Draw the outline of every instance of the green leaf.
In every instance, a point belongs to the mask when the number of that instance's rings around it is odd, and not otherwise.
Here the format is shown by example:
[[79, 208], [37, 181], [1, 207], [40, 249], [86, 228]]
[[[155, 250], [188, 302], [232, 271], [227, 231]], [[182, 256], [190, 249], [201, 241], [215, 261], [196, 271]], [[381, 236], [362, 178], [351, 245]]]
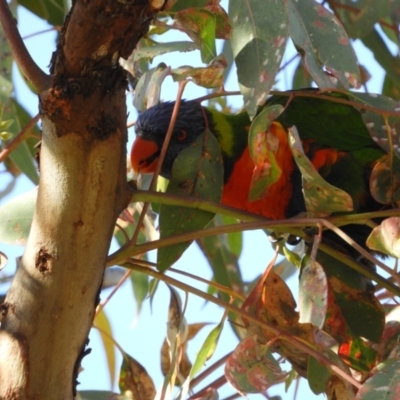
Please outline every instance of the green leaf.
[[400, 83], [396, 83], [387, 75], [389, 74], [385, 74], [385, 76], [382, 88], [382, 94], [395, 100], [400, 100]]
[[[233, 253], [228, 245], [229, 235], [217, 235], [198, 239], [197, 243], [206, 258], [212, 269], [213, 273], [212, 281], [231, 289], [240, 295], [245, 296], [244, 288], [244, 284], [241, 273], [238, 256]], [[229, 319], [232, 323], [232, 328], [239, 338], [244, 338], [244, 332], [239, 328], [242, 324], [241, 317], [234, 313], [229, 313]], [[228, 302], [232, 299], [229, 294], [216, 290], [218, 297]], [[218, 214], [208, 226], [221, 226], [221, 218]], [[241, 303], [239, 300], [235, 300], [233, 304], [240, 307]], [[239, 231], [240, 239], [241, 240], [242, 233]]]
[[373, 375], [367, 380], [359, 390], [354, 400], [397, 400], [400, 389], [400, 359], [392, 358], [378, 365], [374, 371]]
[[389, 14], [391, 0], [382, 0], [378, 1], [364, 0], [339, 0], [333, 7], [336, 14], [345, 28], [348, 34], [353, 38], [360, 38], [366, 35], [374, 29], [375, 24], [382, 18]]
[[360, 78], [356, 55], [347, 36], [346, 32], [335, 16], [326, 8], [314, 0], [288, 0], [289, 17], [290, 35], [297, 49], [301, 54], [304, 62], [313, 79], [320, 88], [330, 88], [335, 86], [331, 78], [324, 71], [323, 67], [346, 88], [350, 86], [358, 88], [360, 85]]
[[[223, 176], [222, 160], [220, 147], [215, 137], [210, 131], [206, 130], [203, 134], [198, 137], [189, 147], [180, 153], [173, 164], [172, 175], [168, 188], [167, 193], [198, 197], [210, 201], [219, 202], [222, 194]], [[203, 228], [215, 217], [213, 213], [183, 207], [162, 205], [160, 209], [160, 239]], [[157, 259], [159, 271], [165, 271], [177, 260], [190, 244], [192, 242], [185, 242], [159, 249]]]
[[0, 241], [10, 244], [19, 245], [25, 245], [29, 234], [35, 208], [37, 195], [37, 189], [33, 190], [16, 197], [0, 207]]
[[240, 90], [244, 97], [244, 103], [247, 111], [252, 119], [256, 115], [258, 107], [263, 105], [274, 82], [285, 50], [288, 33], [288, 20], [286, 2], [279, 0], [271, 0], [267, 2], [255, 0], [230, 0], [229, 5], [229, 16], [232, 27], [232, 37], [231, 42], [236, 65]]
[[[226, 235], [228, 248], [229, 248], [232, 253], [237, 257], [239, 258], [241, 254], [243, 246], [243, 233], [241, 232], [238, 232], [234, 233], [229, 233]], [[237, 223], [237, 219], [230, 217], [221, 215], [221, 219], [222, 221], [225, 225]]]
[[[327, 276], [329, 284], [333, 291], [336, 303], [339, 308], [346, 323], [353, 336], [363, 337], [376, 343], [379, 343], [385, 324], [385, 314], [378, 300], [370, 291], [368, 287], [369, 283], [357, 272], [351, 269], [346, 265], [335, 258], [321, 251], [317, 252], [317, 261], [322, 265]], [[338, 332], [343, 338], [348, 333]], [[331, 323], [326, 320], [325, 325]]]
[[[26, 111], [14, 100], [10, 98], [12, 87], [11, 81], [12, 79], [12, 71], [11, 69], [12, 61], [9, 57], [11, 53], [9, 46], [5, 45], [0, 48], [5, 51], [0, 54], [0, 66], [2, 69], [2, 73], [0, 76], [0, 114], [2, 114], [0, 121], [12, 120], [13, 122], [8, 128], [8, 132], [14, 136], [20, 133], [21, 129], [21, 123], [20, 118], [22, 119], [25, 125], [30, 119], [26, 118]], [[33, 159], [32, 155], [34, 152], [30, 150], [26, 141], [24, 141], [11, 153], [9, 157], [14, 163], [18, 169], [25, 173], [30, 180], [37, 185], [38, 182], [38, 175], [37, 168]], [[2, 31], [0, 26], [0, 39], [3, 43], [7, 43], [6, 39], [2, 37]], [[7, 56], [7, 48], [9, 52]], [[35, 142], [31, 140], [30, 143]]]
[[63, 26], [65, 14], [67, 13], [66, 5], [68, 2], [62, 0], [18, 0], [18, 3], [26, 8], [34, 14], [40, 18], [46, 20], [49, 24]]
[[144, 301], [149, 294], [149, 276], [145, 274], [138, 271], [132, 271], [130, 275], [130, 279], [132, 284], [134, 295], [136, 301], [137, 307], [136, 315], [139, 316]]
[[[350, 98], [355, 100], [361, 104], [358, 108], [362, 111], [361, 114], [363, 120], [373, 140], [377, 144], [387, 153], [394, 152], [400, 159], [400, 138], [397, 132], [400, 132], [400, 102], [379, 94], [367, 93], [361, 93], [349, 92], [348, 94]], [[374, 108], [382, 114], [362, 108], [363, 104]], [[384, 116], [386, 111], [397, 113], [397, 115]], [[388, 134], [388, 127], [390, 132]]]
[[[31, 121], [32, 117], [23, 106], [14, 99], [12, 101], [16, 110], [20, 125], [23, 127], [27, 125]], [[39, 139], [32, 137], [28, 137], [25, 141], [28, 147], [28, 150], [34, 159], [38, 151], [36, 147], [39, 141]], [[36, 136], [40, 138], [42, 133], [37, 124], [36, 123], [31, 132]], [[35, 164], [35, 173], [37, 173], [37, 169]]]
[[400, 58], [397, 56], [393, 56], [389, 48], [379, 33], [376, 29], [375, 29], [361, 39], [362, 43], [372, 52], [375, 59], [381, 66], [385, 70], [387, 74], [393, 81], [396, 85], [400, 85], [400, 76], [399, 72], [400, 68]]
[[216, 19], [215, 14], [205, 9], [197, 9], [193, 8], [180, 11], [175, 15], [174, 19], [177, 25], [185, 30], [188, 35], [201, 49], [201, 57], [203, 62], [207, 63], [217, 56], [216, 55], [215, 33], [216, 29]]
[[289, 140], [293, 156], [301, 172], [303, 181], [303, 190], [307, 211], [309, 215], [317, 216], [321, 217], [329, 215], [334, 212], [353, 211], [353, 202], [351, 196], [344, 191], [331, 185], [321, 177], [311, 162], [304, 153], [297, 129], [293, 127], [289, 129]]
[[297, 66], [293, 75], [292, 86], [293, 89], [299, 89], [311, 87], [313, 81], [311, 76], [307, 69], [305, 68], [303, 63], [301, 59]]
[[[7, 101], [11, 95], [12, 89], [12, 71], [13, 55], [10, 48], [9, 43], [7, 39], [4, 34], [4, 31], [0, 23], [0, 65], [1, 70], [0, 79], [0, 115], [1, 115], [3, 103]], [[10, 3], [10, 9], [16, 21], [17, 21], [16, 3]]]
[[280, 138], [274, 134], [274, 131], [269, 129], [272, 122], [282, 113], [283, 109], [282, 105], [273, 105], [263, 109], [261, 113], [256, 116], [251, 124], [248, 139], [248, 143], [250, 154], [255, 166], [253, 172], [249, 195], [249, 201], [255, 201], [261, 199], [266, 195], [270, 186], [279, 180], [282, 170], [275, 156], [279, 149], [279, 142]]
[[[38, 184], [39, 178], [36, 165], [33, 158], [30, 150], [26, 141], [23, 141], [17, 148], [13, 150], [9, 156], [10, 158], [22, 172], [24, 172], [29, 179], [35, 184]], [[21, 127], [18, 116], [17, 111], [14, 104], [10, 103], [5, 114], [7, 117], [14, 116], [15, 120], [15, 124], [10, 127], [10, 131], [16, 135], [21, 131]]]
[[188, 377], [183, 385], [182, 390], [176, 398], [181, 400], [185, 399], [189, 391], [189, 385], [191, 381], [197, 373], [201, 371], [205, 364], [207, 360], [211, 358], [215, 351], [223, 328], [225, 319], [225, 314], [222, 320], [215, 328], [214, 327], [211, 331], [207, 336], [196, 356], [196, 358], [191, 369]]
[[[196, 241], [203, 252], [213, 271], [213, 280], [219, 284], [232, 289], [236, 292], [244, 296], [243, 288], [244, 284], [242, 279], [241, 272], [237, 256], [231, 252], [227, 245], [227, 235], [220, 235], [216, 236], [213, 236], [201, 238]], [[229, 295], [222, 293], [220, 295], [224, 300], [229, 301]], [[220, 225], [213, 221], [212, 225], [216, 226]]]
[[150, 47], [143, 47], [139, 48], [134, 51], [134, 60], [135, 62], [143, 58], [147, 58], [151, 60], [155, 57], [165, 53], [169, 53], [177, 51], [180, 52], [187, 52], [195, 50], [199, 48], [199, 46], [192, 42], [188, 41], [176, 41], [178, 42], [157, 43]]
[[331, 376], [330, 371], [326, 366], [322, 365], [313, 357], [309, 355], [307, 370], [307, 377], [309, 386], [313, 393], [317, 395], [325, 392], [326, 390], [329, 377]]
[[380, 19], [380, 24], [381, 28], [388, 38], [393, 41], [396, 46], [399, 46], [399, 38], [396, 29], [392, 29], [400, 24], [400, 0], [390, 0], [390, 6], [389, 15], [385, 16]]

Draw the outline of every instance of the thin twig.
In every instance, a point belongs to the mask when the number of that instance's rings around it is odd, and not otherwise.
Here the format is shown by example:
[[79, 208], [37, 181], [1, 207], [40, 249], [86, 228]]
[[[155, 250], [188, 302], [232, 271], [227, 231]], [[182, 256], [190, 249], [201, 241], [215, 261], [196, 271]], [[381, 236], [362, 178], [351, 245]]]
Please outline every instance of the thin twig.
[[263, 328], [264, 328], [284, 341], [291, 343], [304, 352], [316, 358], [319, 363], [328, 367], [337, 375], [341, 377], [350, 383], [358, 389], [361, 387], [361, 383], [357, 381], [350, 375], [332, 363], [332, 361], [318, 351], [310, 344], [293, 334], [266, 322], [262, 321], [257, 317], [250, 314], [235, 306], [198, 289], [194, 287], [174, 279], [167, 275], [150, 269], [141, 267], [128, 262], [124, 264], [124, 267], [132, 269], [144, 273], [179, 288], [184, 291], [192, 293], [210, 302], [220, 306], [229, 311], [233, 312]]
[[200, 103], [207, 100], [214, 98], [225, 96], [234, 96], [243, 94], [239, 91], [231, 91], [219, 90], [219, 91], [211, 93], [196, 99], [196, 101]]
[[[4, 148], [0, 153], [0, 163], [4, 161], [12, 151], [16, 149], [19, 145], [21, 143], [30, 136], [30, 133], [33, 128], [38, 120], [39, 120], [39, 114], [36, 115], [36, 116], [31, 119], [28, 123], [14, 139], [4, 147]], [[0, 4], [1, 2], [3, 0], [0, 0]]]
[[[297, 218], [288, 220], [245, 222], [247, 223], [233, 224], [224, 226], [212, 227], [200, 230], [179, 234], [169, 237], [137, 245], [133, 248], [126, 248], [113, 254], [108, 260], [107, 265], [122, 265], [129, 258], [141, 253], [178, 243], [194, 240], [200, 237], [205, 237], [248, 230], [263, 229], [268, 229], [286, 232], [302, 238], [310, 238], [300, 229], [306, 226], [310, 226], [320, 224], [327, 226], [327, 221], [321, 218]], [[373, 280], [390, 291], [395, 295], [400, 296], [400, 288], [371, 269], [338, 252], [322, 242], [319, 247], [322, 251], [332, 256], [368, 278]], [[353, 240], [343, 233], [343, 235], [339, 235], [348, 243], [352, 246]], [[375, 260], [376, 264], [381, 267], [385, 265], [371, 255], [366, 258]], [[367, 253], [362, 247], [361, 255]], [[335, 228], [336, 234], [340, 229]]]
[[106, 299], [97, 306], [95, 315], [97, 315], [103, 310], [106, 305], [111, 299], [124, 282], [128, 279], [132, 272], [131, 270], [127, 270], [124, 275], [120, 280], [116, 286], [114, 287], [112, 291]]
[[[189, 81], [186, 80], [179, 83], [179, 86], [176, 100], [169, 125], [160, 154], [158, 161], [150, 186], [150, 190], [155, 190], [156, 186], [157, 179], [162, 167], [163, 162], [168, 148], [169, 143], [174, 127], [178, 114], [181, 100], [184, 89], [186, 85]], [[131, 240], [131, 243], [136, 244], [137, 239], [147, 211], [149, 203], [145, 203], [139, 218], [135, 231]]]
[[207, 377], [221, 366], [225, 364], [227, 360], [232, 354], [234, 352], [230, 352], [218, 360], [213, 364], [201, 373], [191, 380], [190, 384], [190, 388], [191, 390], [197, 385], [201, 382]]
[[227, 294], [232, 298], [237, 299], [244, 301], [245, 299], [241, 294], [230, 288], [226, 286], [219, 284], [218, 283], [201, 277], [197, 275], [192, 274], [185, 271], [179, 270], [175, 268], [169, 268], [169, 271], [172, 272], [188, 277], [196, 281], [204, 283], [211, 287], [212, 287], [220, 292]]
[[61, 27], [59, 26], [53, 26], [53, 27], [40, 31], [35, 32], [30, 34], [23, 37], [21, 38], [24, 40], [29, 39], [38, 35], [46, 33], [53, 31], [59, 31]]
[[194, 399], [199, 399], [203, 397], [207, 392], [210, 388], [217, 389], [221, 387], [227, 383], [227, 379], [226, 379], [225, 375], [223, 375], [216, 379], [208, 385], [207, 386], [207, 387], [202, 389], [198, 392], [194, 394], [189, 397], [189, 400]]
[[39, 93], [47, 89], [51, 86], [51, 77], [42, 71], [32, 58], [23, 41], [17, 28], [16, 22], [9, 8], [6, 0], [0, 0], [0, 22], [3, 28], [5, 36], [8, 40], [12, 52], [15, 60], [26, 78], [29, 80], [38, 93]]

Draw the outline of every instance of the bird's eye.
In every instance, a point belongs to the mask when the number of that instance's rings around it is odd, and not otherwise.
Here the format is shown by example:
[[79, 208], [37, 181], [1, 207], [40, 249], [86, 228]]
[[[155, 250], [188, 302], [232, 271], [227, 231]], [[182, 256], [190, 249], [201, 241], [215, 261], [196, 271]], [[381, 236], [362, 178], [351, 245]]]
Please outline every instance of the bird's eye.
[[187, 132], [184, 130], [180, 130], [179, 134], [177, 136], [177, 140], [182, 141], [186, 139], [187, 137]]

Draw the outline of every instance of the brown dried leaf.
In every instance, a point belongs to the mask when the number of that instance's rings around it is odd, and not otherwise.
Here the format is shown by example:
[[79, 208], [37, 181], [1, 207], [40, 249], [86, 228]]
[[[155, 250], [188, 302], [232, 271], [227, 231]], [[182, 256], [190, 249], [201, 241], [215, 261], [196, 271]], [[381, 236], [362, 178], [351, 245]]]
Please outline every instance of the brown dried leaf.
[[154, 384], [150, 376], [142, 365], [132, 357], [125, 353], [124, 356], [120, 372], [119, 382], [119, 386], [122, 393], [129, 391], [132, 393], [132, 397], [136, 400], [152, 400], [155, 398], [156, 392]]

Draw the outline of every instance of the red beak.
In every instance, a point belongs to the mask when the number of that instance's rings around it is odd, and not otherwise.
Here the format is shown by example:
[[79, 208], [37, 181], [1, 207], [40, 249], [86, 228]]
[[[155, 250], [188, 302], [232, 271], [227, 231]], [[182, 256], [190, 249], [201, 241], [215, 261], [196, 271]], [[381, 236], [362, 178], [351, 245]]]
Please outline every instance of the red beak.
[[133, 144], [131, 151], [131, 162], [133, 170], [137, 173], [153, 173], [155, 170], [157, 164], [160, 151], [159, 147], [154, 141], [150, 140], [146, 140], [140, 137], [137, 137]]

